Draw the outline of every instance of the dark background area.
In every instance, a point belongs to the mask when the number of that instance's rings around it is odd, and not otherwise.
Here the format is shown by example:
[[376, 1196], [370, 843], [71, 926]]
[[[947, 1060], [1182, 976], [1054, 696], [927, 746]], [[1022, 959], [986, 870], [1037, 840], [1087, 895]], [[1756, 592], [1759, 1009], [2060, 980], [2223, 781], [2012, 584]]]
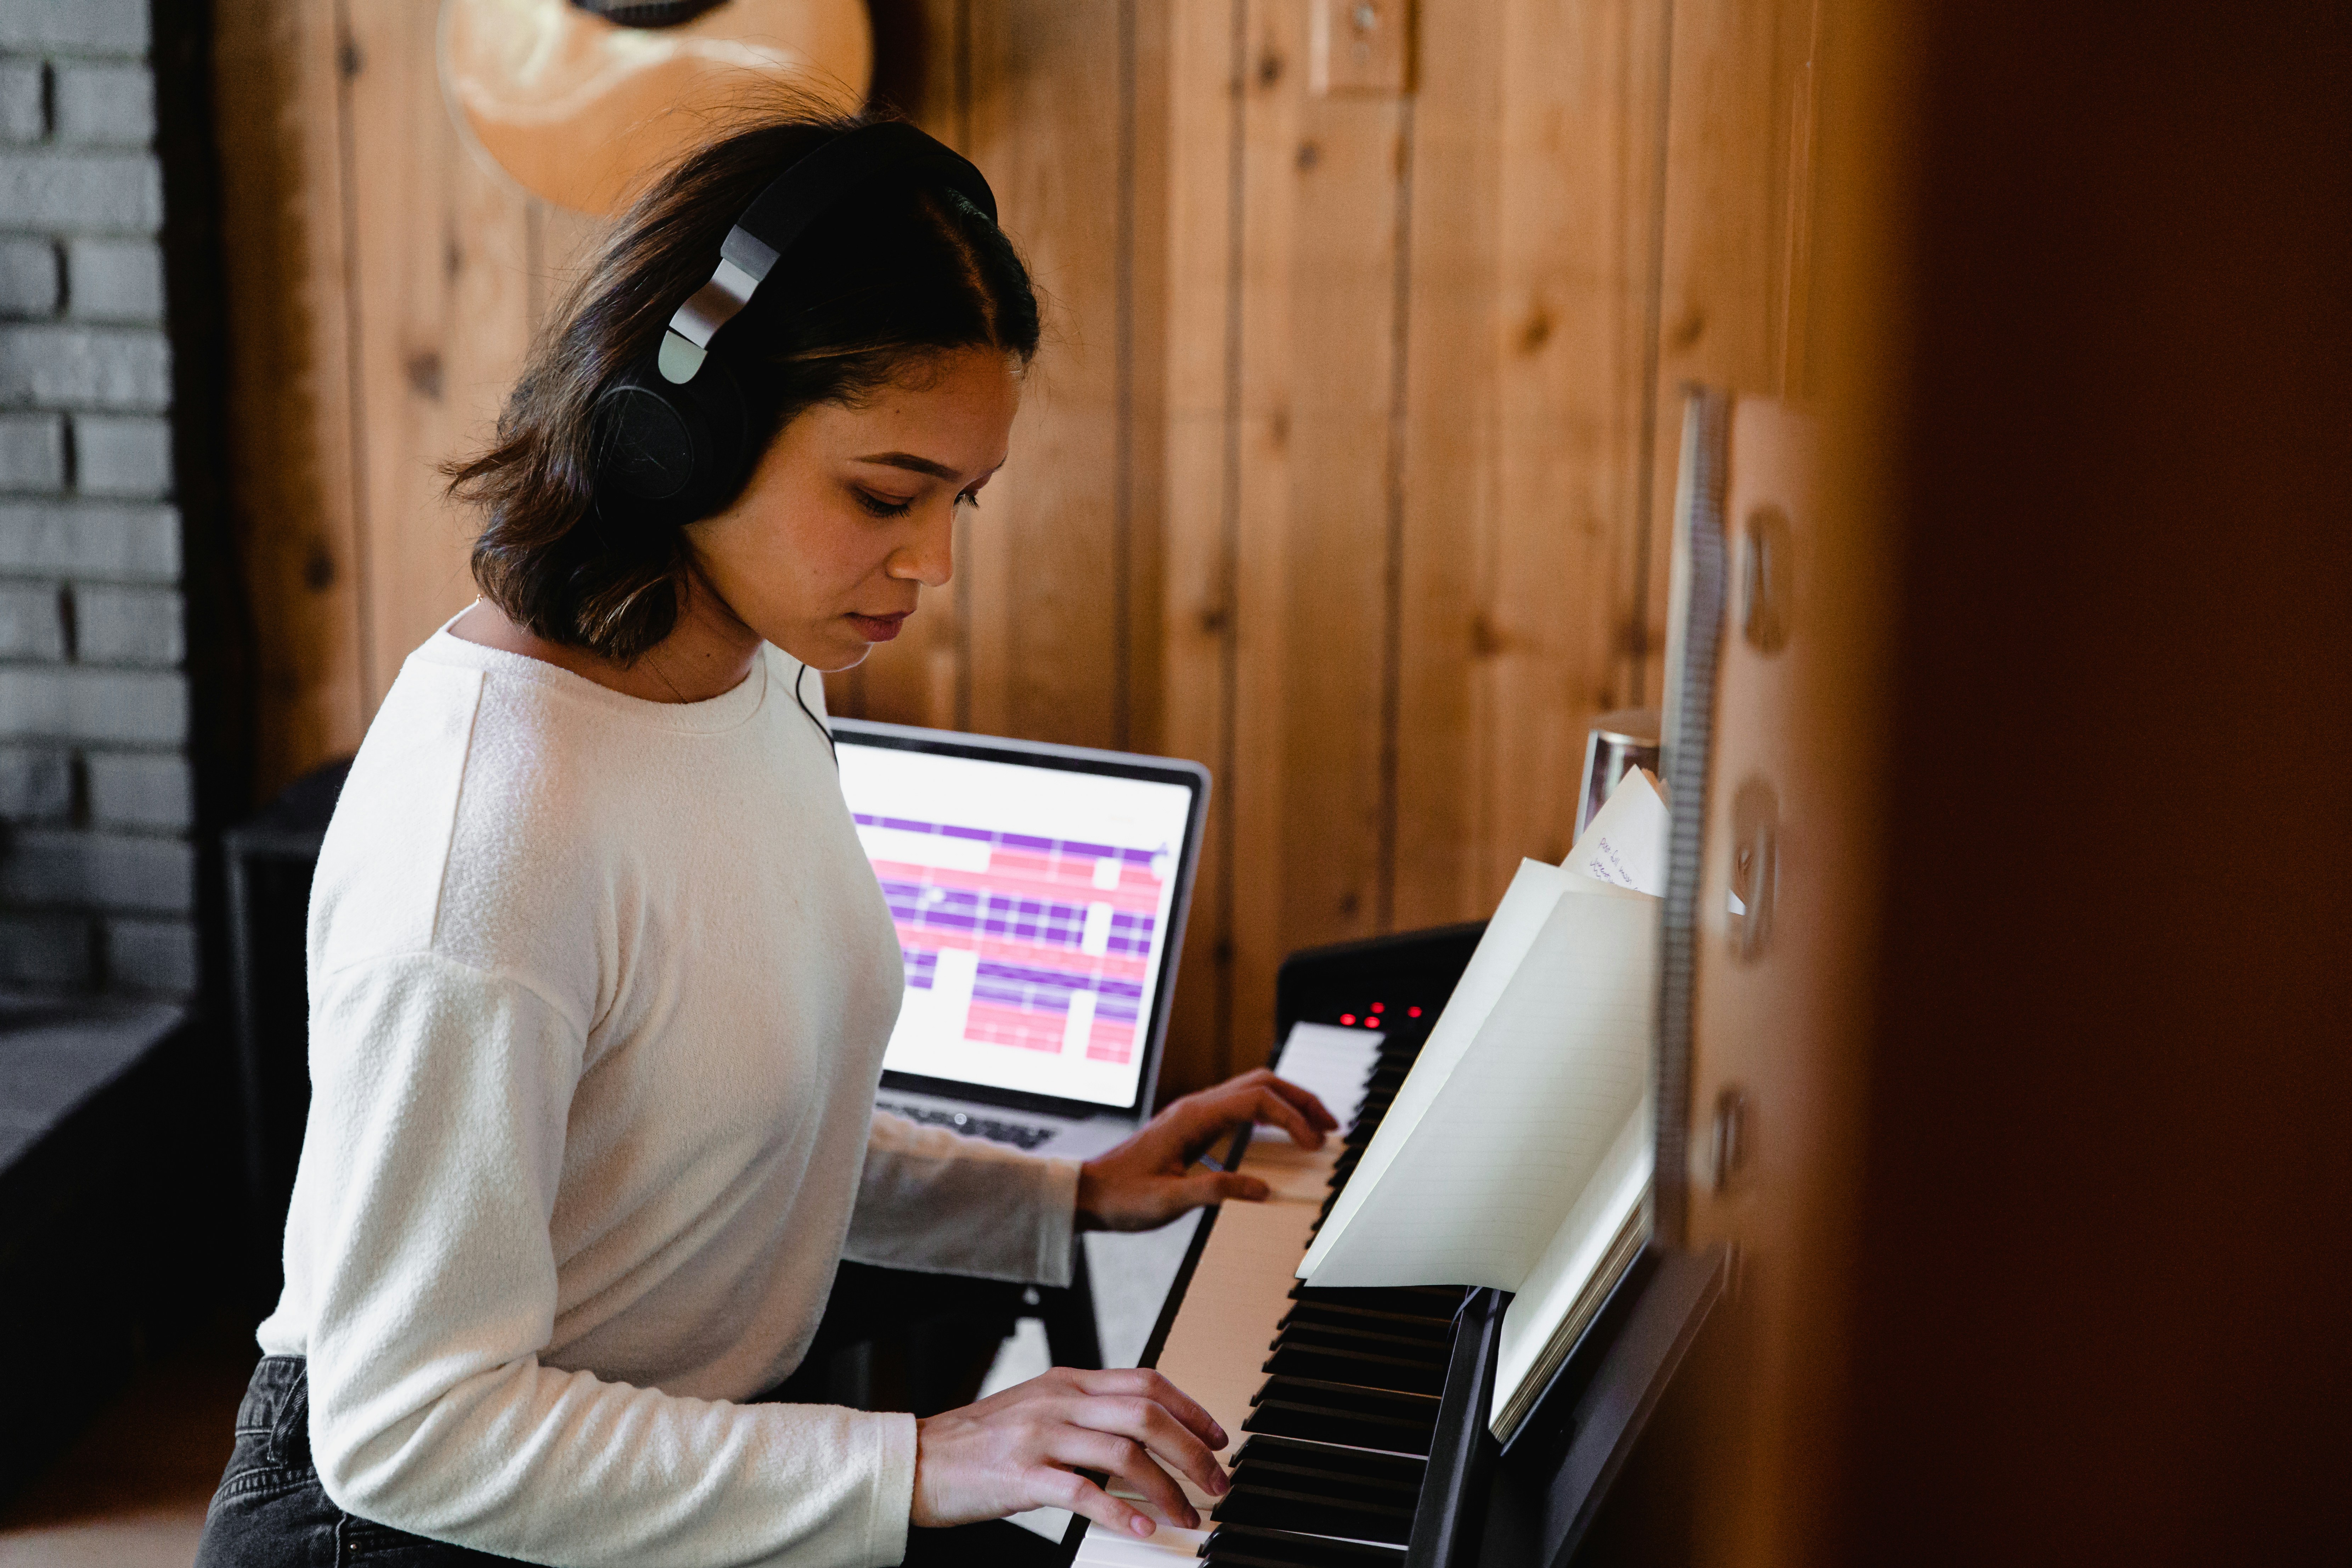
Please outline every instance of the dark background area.
[[2343, 1562], [2352, 1519], [2345, 1413], [2352, 1399], [2352, 13], [2338, 5], [2111, 6], [1942, 5], [1924, 12], [1909, 285], [1915, 326], [1896, 461], [1901, 584], [1882, 986], [1872, 1047], [1843, 1557], [1856, 1563]]

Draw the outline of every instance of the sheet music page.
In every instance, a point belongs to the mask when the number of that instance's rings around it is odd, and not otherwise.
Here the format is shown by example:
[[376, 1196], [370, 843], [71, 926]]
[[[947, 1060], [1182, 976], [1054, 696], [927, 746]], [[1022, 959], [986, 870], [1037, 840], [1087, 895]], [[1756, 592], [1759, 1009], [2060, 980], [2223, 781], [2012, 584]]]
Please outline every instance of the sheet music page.
[[1558, 867], [1524, 859], [1455, 987], [1332, 1213], [1298, 1271], [1303, 1279], [1332, 1240], [1348, 1228], [1361, 1204], [1466, 1049], [1534, 943], [1562, 889], [1572, 882], [1590, 882]]
[[[1453, 1001], [1299, 1272], [1317, 1286], [1476, 1285], [1517, 1290], [1550, 1245], [1646, 1092], [1654, 1002], [1658, 905], [1654, 899], [1552, 868], [1524, 868], [1495, 923], [1519, 953], [1487, 1006], [1476, 994], [1446, 1059], [1430, 1056], [1456, 1009]], [[1531, 903], [1550, 904], [1523, 947], [1515, 938]], [[1422, 1086], [1422, 1103], [1410, 1121], [1401, 1117], [1408, 1091]], [[1483, 942], [1471, 969], [1488, 956]]]
[[1645, 1201], [1654, 1166], [1653, 1100], [1645, 1089], [1619, 1125], [1597, 1168], [1540, 1257], [1524, 1279], [1503, 1319], [1491, 1419], [1504, 1409], [1544, 1353], [1554, 1330], [1575, 1304], [1633, 1211]]

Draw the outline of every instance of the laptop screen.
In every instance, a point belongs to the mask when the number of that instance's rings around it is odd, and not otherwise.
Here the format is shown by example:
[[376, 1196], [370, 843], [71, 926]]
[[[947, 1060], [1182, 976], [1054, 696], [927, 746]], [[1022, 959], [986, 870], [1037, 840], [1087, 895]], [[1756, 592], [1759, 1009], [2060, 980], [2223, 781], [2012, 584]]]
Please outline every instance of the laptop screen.
[[1178, 952], [1208, 779], [1194, 763], [841, 721], [834, 721], [844, 793], [892, 912], [906, 967], [906, 998], [885, 1058], [886, 1082], [1081, 1112], [1105, 1107], [1146, 1110]]

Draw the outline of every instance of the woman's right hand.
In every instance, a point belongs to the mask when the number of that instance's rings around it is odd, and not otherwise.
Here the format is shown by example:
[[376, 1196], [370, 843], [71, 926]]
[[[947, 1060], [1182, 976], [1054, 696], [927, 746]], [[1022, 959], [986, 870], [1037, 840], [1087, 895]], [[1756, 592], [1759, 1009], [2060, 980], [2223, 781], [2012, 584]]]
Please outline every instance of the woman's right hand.
[[1059, 1368], [967, 1406], [919, 1420], [912, 1524], [928, 1527], [967, 1523], [1047, 1506], [1067, 1509], [1110, 1529], [1146, 1537], [1157, 1527], [1149, 1515], [1074, 1472], [1084, 1468], [1108, 1474], [1186, 1528], [1198, 1528], [1200, 1518], [1164, 1464], [1213, 1497], [1224, 1496], [1231, 1484], [1213, 1453], [1229, 1439], [1209, 1414], [1158, 1373], [1146, 1370], [1083, 1371]]

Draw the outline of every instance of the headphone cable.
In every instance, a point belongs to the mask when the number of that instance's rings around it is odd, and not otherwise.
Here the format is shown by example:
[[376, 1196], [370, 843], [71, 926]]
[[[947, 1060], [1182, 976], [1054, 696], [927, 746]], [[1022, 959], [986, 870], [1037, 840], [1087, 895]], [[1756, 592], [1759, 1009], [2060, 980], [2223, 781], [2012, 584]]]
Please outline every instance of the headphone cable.
[[797, 703], [825, 742], [838, 772], [838, 757], [837, 747], [828, 727], [816, 717], [803, 695], [803, 681], [810, 668], [803, 662], [794, 681], [793, 693]]

